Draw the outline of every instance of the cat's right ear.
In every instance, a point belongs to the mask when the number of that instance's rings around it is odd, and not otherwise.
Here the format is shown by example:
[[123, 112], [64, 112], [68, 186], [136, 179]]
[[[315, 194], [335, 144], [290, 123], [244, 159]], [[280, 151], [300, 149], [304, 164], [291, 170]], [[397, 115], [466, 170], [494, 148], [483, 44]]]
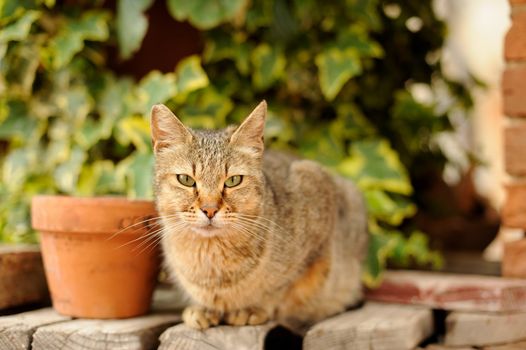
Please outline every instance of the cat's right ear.
[[192, 139], [192, 134], [174, 114], [164, 104], [157, 104], [152, 107], [151, 114], [151, 128], [152, 144], [155, 152], [157, 152], [164, 147], [171, 145], [189, 143]]

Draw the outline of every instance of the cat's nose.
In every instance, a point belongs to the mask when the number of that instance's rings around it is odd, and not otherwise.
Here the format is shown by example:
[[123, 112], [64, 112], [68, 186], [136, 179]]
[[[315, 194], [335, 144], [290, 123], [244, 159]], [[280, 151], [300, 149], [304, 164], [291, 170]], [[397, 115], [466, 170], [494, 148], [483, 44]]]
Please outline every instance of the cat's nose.
[[217, 205], [205, 205], [200, 208], [203, 213], [210, 219], [212, 219], [215, 215], [219, 209]]

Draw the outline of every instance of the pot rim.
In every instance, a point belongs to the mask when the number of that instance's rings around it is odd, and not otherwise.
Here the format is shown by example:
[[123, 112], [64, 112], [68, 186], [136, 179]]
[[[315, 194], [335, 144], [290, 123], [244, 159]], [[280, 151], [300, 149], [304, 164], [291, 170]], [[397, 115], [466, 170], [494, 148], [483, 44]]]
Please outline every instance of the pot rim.
[[60, 195], [37, 195], [32, 198], [31, 213], [32, 227], [38, 231], [60, 233], [64, 232], [75, 233], [99, 233], [110, 234], [120, 231], [119, 233], [146, 233], [148, 228], [146, 224], [142, 225], [137, 224], [150, 216], [154, 217], [158, 216], [156, 211], [154, 202], [150, 200], [134, 199], [129, 199], [123, 196], [105, 196], [83, 197]]

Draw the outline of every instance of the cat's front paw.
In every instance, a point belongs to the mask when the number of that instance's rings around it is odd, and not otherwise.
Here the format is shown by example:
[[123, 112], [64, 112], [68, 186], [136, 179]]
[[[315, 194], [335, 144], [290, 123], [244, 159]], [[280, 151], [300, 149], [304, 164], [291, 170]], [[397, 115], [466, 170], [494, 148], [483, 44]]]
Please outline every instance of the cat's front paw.
[[224, 320], [227, 324], [236, 326], [253, 325], [257, 325], [265, 323], [269, 320], [269, 316], [265, 310], [258, 308], [253, 307], [232, 311], [230, 311], [225, 314]]
[[192, 328], [199, 329], [206, 329], [213, 326], [217, 326], [221, 320], [221, 316], [219, 312], [212, 310], [206, 308], [198, 305], [192, 305], [185, 308], [182, 314], [182, 318], [185, 324]]

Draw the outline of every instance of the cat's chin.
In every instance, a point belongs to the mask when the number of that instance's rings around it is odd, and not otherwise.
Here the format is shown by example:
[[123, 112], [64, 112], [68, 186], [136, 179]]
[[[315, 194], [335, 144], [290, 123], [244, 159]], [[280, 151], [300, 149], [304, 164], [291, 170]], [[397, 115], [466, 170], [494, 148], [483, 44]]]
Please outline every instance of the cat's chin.
[[191, 230], [197, 234], [204, 237], [214, 237], [220, 235], [223, 231], [222, 229], [214, 226], [209, 225], [207, 226], [195, 227], [191, 227]]

